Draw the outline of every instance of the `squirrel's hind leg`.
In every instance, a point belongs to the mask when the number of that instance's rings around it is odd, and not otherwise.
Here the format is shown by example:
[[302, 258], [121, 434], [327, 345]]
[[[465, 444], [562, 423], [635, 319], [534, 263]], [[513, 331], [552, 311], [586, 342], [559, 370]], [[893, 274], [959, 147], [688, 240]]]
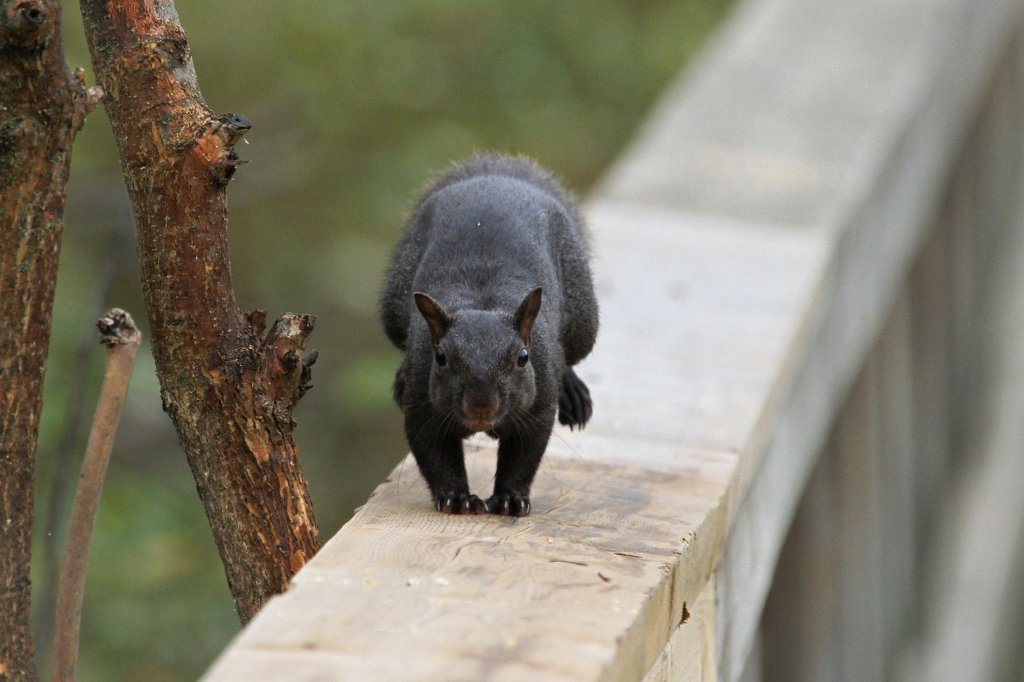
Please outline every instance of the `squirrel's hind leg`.
[[583, 429], [592, 415], [593, 409], [589, 389], [586, 385], [576, 374], [572, 368], [566, 368], [563, 378], [559, 397], [558, 418], [560, 423], [568, 426], [572, 429], [577, 428]]

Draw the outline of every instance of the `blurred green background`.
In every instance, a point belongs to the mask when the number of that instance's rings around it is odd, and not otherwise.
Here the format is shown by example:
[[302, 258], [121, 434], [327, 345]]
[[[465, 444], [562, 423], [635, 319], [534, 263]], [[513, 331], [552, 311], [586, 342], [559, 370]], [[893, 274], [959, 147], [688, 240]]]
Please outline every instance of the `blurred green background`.
[[[242, 309], [265, 308], [272, 319], [284, 311], [316, 314], [319, 320], [310, 345], [320, 351], [312, 390], [298, 406], [296, 438], [322, 533], [328, 539], [406, 452], [398, 409], [390, 401], [390, 385], [399, 357], [382, 334], [374, 311], [382, 273], [408, 207], [431, 174], [478, 150], [497, 150], [529, 154], [563, 178], [571, 189], [583, 195], [626, 143], [662, 88], [675, 76], [725, 12], [728, 0], [366, 1], [319, 0], [301, 3], [177, 0], [205, 98], [214, 111], [245, 114], [255, 125], [237, 151], [250, 162], [236, 174], [229, 192], [233, 272], [237, 297]], [[163, 414], [152, 360], [146, 349], [139, 358], [107, 481], [90, 558], [79, 670], [81, 680], [194, 680], [239, 629], [233, 605], [192, 478], [169, 419]], [[48, 370], [38, 463], [34, 595], [41, 661], [45, 661], [48, 548], [64, 535], [67, 497], [51, 498], [56, 474], [74, 482], [101, 375], [102, 357], [93, 323], [103, 309], [115, 305], [129, 309], [147, 332], [138, 281], [134, 237], [115, 148], [104, 113], [99, 108], [89, 118], [76, 144]], [[86, 67], [88, 83], [93, 83], [77, 2], [64, 3], [64, 33], [69, 65]], [[49, 538], [47, 518], [55, 501], [62, 520]], [[77, 408], [85, 423], [67, 435]], [[60, 449], [72, 453], [70, 465], [57, 465]], [[87, 388], [80, 395], [73, 389], [79, 378]]]

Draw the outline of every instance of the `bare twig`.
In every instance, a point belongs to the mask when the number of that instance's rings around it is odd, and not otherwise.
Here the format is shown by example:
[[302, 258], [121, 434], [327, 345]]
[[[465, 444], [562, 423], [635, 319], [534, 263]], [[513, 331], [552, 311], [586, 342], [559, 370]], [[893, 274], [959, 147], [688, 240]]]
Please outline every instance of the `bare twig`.
[[53, 656], [53, 680], [74, 681], [78, 649], [78, 641], [89, 547], [104, 478], [134, 362], [142, 337], [128, 313], [119, 309], [112, 309], [98, 321], [102, 342], [107, 348], [104, 378], [87, 446], [80, 479], [73, 507], [58, 593]]
[[[64, 534], [74, 491], [72, 487], [72, 474], [76, 460], [75, 451], [80, 452], [80, 434], [84, 427], [86, 404], [84, 398], [89, 380], [90, 361], [95, 347], [95, 332], [84, 326], [75, 351], [74, 369], [69, 380], [63, 431], [53, 459], [49, 499], [47, 505], [40, 561], [41, 579], [37, 584], [37, 640], [44, 643], [52, 641], [60, 565], [60, 539]], [[124, 269], [133, 235], [129, 207], [125, 205], [117, 212], [121, 214], [108, 230], [107, 245], [103, 252], [108, 255], [97, 276], [93, 303], [90, 307], [90, 315], [100, 315], [118, 273]], [[37, 656], [41, 677], [52, 662]], [[104, 202], [104, 213], [109, 212], [109, 196], [97, 197]]]

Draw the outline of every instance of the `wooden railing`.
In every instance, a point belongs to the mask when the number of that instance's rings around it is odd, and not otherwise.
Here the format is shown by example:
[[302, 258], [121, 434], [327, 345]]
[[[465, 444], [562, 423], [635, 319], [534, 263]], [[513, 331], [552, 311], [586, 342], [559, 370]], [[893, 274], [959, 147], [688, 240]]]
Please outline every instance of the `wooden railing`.
[[[442, 680], [885, 679], [930, 671], [951, 625], [928, 606], [939, 537], [951, 537], [944, 504], [974, 450], [966, 445], [975, 423], [998, 431], [999, 423], [974, 418], [1008, 394], [983, 371], [1000, 357], [987, 331], [1016, 297], [999, 293], [1015, 275], [1024, 191], [1024, 6], [1016, 0], [869, 0], [855, 3], [812, 0], [750, 0], [740, 5], [701, 62], [668, 92], [638, 137], [585, 206], [594, 235], [602, 325], [596, 352], [578, 369], [593, 391], [596, 415], [585, 433], [560, 432], [552, 442], [532, 493], [533, 514], [523, 519], [434, 513], [411, 458], [402, 462], [356, 515], [235, 640], [207, 674], [209, 680], [417, 679]], [[496, 452], [482, 440], [468, 459], [474, 490], [487, 489]], [[1009, 577], [1021, 570], [1007, 551], [1001, 565]], [[1010, 523], [1006, 541], [1019, 542], [1021, 523]]]

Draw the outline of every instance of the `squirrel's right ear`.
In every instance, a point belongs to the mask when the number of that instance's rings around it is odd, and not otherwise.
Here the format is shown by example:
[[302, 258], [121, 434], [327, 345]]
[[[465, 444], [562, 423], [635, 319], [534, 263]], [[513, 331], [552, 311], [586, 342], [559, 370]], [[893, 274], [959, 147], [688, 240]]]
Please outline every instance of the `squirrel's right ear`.
[[440, 304], [434, 299], [428, 295], [420, 292], [415, 292], [413, 295], [417, 307], [426, 321], [430, 329], [432, 337], [433, 343], [437, 344], [447, 331], [451, 323], [451, 319]]

